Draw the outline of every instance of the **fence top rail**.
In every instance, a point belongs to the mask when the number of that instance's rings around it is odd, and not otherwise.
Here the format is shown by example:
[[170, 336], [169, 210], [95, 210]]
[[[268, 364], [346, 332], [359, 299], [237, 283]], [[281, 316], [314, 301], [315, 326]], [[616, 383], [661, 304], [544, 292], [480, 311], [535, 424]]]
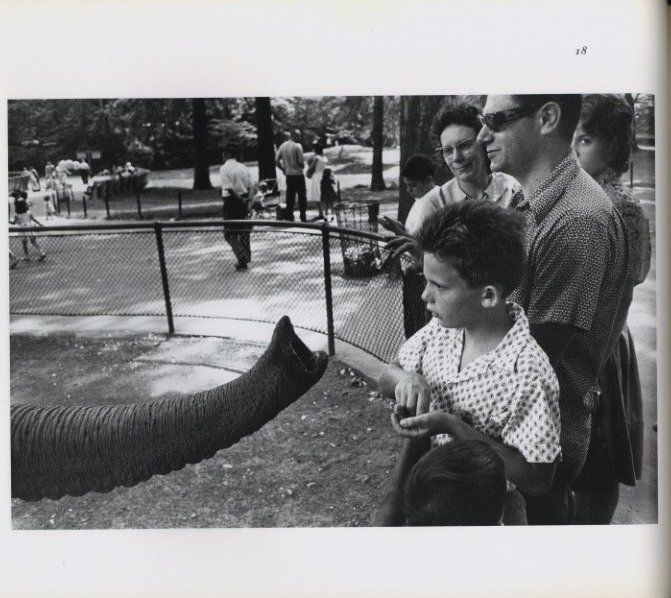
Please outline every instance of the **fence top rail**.
[[243, 224], [254, 228], [291, 229], [299, 229], [318, 232], [326, 230], [330, 233], [335, 233], [352, 237], [359, 237], [379, 241], [389, 240], [387, 236], [376, 233], [355, 229], [333, 226], [326, 222], [318, 224], [311, 223], [243, 219], [245, 220], [235, 220], [167, 222], [159, 221], [110, 224], [52, 225], [25, 227], [17, 226], [9, 226], [9, 233], [30, 233], [43, 234], [53, 232], [67, 232], [73, 234], [88, 232], [94, 232], [107, 233], [123, 231], [143, 231], [152, 232], [157, 229], [191, 229], [220, 228], [226, 224]]

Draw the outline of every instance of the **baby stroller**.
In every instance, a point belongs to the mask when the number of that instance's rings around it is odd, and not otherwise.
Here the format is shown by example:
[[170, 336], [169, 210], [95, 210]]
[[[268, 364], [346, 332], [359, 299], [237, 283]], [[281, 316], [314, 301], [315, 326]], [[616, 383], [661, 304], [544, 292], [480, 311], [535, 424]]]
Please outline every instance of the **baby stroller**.
[[281, 205], [281, 196], [276, 179], [264, 179], [258, 182], [257, 188], [252, 200], [251, 209], [251, 215], [252, 219], [276, 219], [278, 210]]

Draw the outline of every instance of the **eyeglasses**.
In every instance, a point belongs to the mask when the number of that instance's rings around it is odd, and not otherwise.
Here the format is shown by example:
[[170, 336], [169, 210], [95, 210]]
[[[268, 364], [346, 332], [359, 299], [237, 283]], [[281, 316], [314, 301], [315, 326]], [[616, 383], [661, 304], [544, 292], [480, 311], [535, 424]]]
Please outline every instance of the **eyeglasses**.
[[453, 158], [455, 149], [464, 156], [472, 154], [475, 150], [477, 146], [477, 142], [475, 136], [461, 141], [453, 146], [455, 147], [449, 146], [439, 147], [434, 150], [438, 153], [442, 153], [444, 158]]
[[538, 110], [537, 106], [536, 108], [514, 108], [490, 113], [482, 115], [478, 115], [478, 119], [483, 126], [487, 126], [492, 132], [499, 132], [505, 124], [523, 118], [532, 114]]

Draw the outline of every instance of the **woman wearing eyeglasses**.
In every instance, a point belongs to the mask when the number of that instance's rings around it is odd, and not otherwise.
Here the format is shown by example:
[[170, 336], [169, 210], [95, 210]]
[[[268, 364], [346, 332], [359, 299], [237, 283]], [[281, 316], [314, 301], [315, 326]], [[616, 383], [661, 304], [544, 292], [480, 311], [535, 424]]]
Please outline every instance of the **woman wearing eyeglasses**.
[[[619, 501], [619, 482], [633, 487], [641, 476], [643, 443], [643, 423], [641, 390], [634, 344], [629, 330], [626, 326], [598, 378], [602, 393], [593, 417], [589, 451], [583, 470], [573, 486], [576, 493], [576, 524], [609, 524]], [[649, 225], [639, 202], [621, 180], [621, 176], [628, 169], [630, 157], [633, 113], [627, 103], [617, 95], [584, 95], [581, 117], [574, 135], [573, 146], [582, 168], [599, 183], [623, 218], [627, 230], [629, 259], [627, 295], [630, 301], [634, 286], [644, 281], [650, 268], [651, 246]]]

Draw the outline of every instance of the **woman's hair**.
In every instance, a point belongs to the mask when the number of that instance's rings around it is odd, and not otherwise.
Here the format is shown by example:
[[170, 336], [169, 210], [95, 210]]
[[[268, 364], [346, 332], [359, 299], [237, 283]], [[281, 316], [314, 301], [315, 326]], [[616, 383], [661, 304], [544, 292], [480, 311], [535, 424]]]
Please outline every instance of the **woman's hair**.
[[410, 472], [405, 488], [404, 507], [407, 526], [440, 526], [497, 525], [502, 517], [506, 487], [505, 466], [501, 457], [485, 441], [469, 440], [455, 440], [431, 450], [418, 461]]
[[626, 172], [629, 163], [633, 131], [632, 127], [633, 113], [630, 107], [623, 98], [613, 94], [589, 94], [584, 96], [580, 118], [583, 131], [588, 135], [596, 137], [604, 141], [611, 148], [611, 157], [609, 166], [619, 172]]
[[313, 145], [313, 149], [316, 155], [323, 155], [323, 147], [319, 142], [315, 142]]
[[525, 219], [518, 211], [504, 208], [487, 200], [469, 200], [449, 204], [426, 219], [417, 233], [417, 240], [422, 250], [435, 255], [439, 260], [450, 263], [466, 283], [470, 286], [494, 284], [500, 285], [504, 296], [508, 295], [519, 283], [522, 278], [525, 266]]
[[440, 146], [440, 136], [447, 127], [453, 125], [460, 125], [472, 128], [476, 136], [482, 127], [478, 117], [482, 112], [478, 106], [469, 102], [461, 100], [450, 100], [440, 109], [433, 119], [430, 132], [431, 140], [435, 147]]

